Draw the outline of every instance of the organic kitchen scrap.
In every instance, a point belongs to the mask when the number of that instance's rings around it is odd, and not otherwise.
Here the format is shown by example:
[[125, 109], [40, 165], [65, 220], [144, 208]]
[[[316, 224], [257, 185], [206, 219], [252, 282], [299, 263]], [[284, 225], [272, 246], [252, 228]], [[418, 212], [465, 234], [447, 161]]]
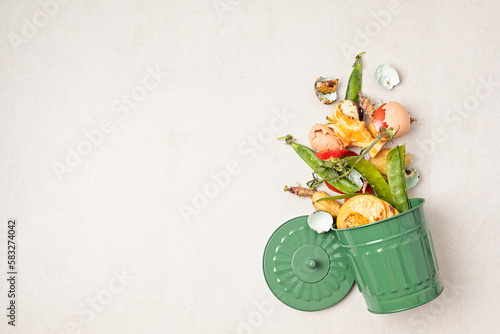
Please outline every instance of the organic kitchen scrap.
[[[328, 232], [334, 226], [339, 229], [348, 228], [364, 225], [388, 218], [411, 209], [407, 189], [415, 185], [419, 178], [418, 171], [407, 166], [413, 161], [411, 155], [406, 153], [405, 144], [396, 146], [391, 149], [383, 147], [406, 134], [414, 120], [404, 107], [396, 102], [387, 102], [376, 108], [369, 97], [361, 92], [362, 72], [361, 53], [356, 58], [347, 88], [346, 99], [333, 106], [333, 111], [324, 124], [318, 123], [311, 128], [308, 138], [312, 148], [296, 143], [290, 134], [282, 137], [312, 170], [313, 178], [307, 182], [307, 188], [299, 186], [290, 187], [286, 186], [284, 190], [301, 197], [310, 197], [316, 210], [329, 213], [319, 215], [315, 212], [310, 220], [310, 227], [319, 233]], [[339, 79], [320, 78], [316, 80], [314, 87], [316, 94], [323, 104], [332, 104], [336, 99]], [[395, 69], [388, 65], [378, 67], [375, 78], [397, 78], [397, 82], [388, 82], [385, 87], [390, 89], [400, 81]], [[340, 195], [332, 196], [325, 192], [316, 190], [323, 183], [332, 191]], [[361, 149], [360, 154], [348, 149], [355, 146]], [[343, 206], [337, 201], [344, 199]], [[366, 154], [370, 156], [369, 160], [365, 159]]]

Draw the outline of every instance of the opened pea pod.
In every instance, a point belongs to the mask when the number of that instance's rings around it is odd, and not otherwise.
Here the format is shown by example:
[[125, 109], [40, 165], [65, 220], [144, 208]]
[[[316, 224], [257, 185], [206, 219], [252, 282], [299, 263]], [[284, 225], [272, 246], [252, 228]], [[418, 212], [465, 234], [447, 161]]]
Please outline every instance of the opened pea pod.
[[387, 155], [387, 176], [390, 189], [394, 202], [394, 207], [401, 213], [409, 210], [411, 207], [407, 192], [405, 166], [405, 145], [400, 146], [396, 146], [389, 151]]

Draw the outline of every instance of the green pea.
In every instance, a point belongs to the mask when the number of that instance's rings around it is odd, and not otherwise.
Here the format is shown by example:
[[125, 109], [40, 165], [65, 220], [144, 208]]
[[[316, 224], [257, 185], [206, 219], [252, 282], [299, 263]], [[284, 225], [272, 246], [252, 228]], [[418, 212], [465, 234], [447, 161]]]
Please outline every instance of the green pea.
[[355, 102], [359, 104], [359, 97], [358, 93], [361, 91], [362, 79], [362, 71], [361, 56], [366, 52], [362, 52], [356, 56], [355, 61], [353, 65], [353, 69], [349, 79], [346, 94], [345, 100], [350, 100]]
[[386, 164], [388, 183], [394, 199], [394, 207], [401, 213], [411, 209], [411, 205], [407, 193], [405, 170], [405, 145], [397, 146], [390, 150], [386, 159]]

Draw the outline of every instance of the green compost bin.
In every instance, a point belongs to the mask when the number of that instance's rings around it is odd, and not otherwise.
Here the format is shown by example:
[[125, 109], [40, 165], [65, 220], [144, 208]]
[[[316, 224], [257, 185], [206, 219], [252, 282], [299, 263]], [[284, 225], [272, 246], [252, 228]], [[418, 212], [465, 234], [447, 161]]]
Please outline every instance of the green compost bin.
[[346, 253], [349, 263], [359, 290], [363, 295], [370, 312], [377, 313], [393, 313], [413, 308], [429, 302], [440, 295], [443, 289], [440, 278], [438, 265], [430, 231], [425, 215], [423, 206], [426, 200], [419, 198], [411, 199], [412, 209], [387, 219], [361, 226], [345, 229], [333, 229]]

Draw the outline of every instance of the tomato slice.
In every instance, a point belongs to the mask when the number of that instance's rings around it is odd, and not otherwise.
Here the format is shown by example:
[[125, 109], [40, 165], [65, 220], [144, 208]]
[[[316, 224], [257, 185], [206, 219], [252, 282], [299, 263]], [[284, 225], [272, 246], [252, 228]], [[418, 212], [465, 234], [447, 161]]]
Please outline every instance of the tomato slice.
[[342, 158], [348, 155], [351, 156], [358, 156], [358, 154], [352, 151], [346, 150], [335, 150], [333, 151], [326, 151], [318, 152], [317, 151], [316, 156], [322, 160], [324, 160]]
[[340, 194], [345, 194], [334, 187], [326, 181], [325, 180], [325, 184], [327, 187], [329, 189]]

